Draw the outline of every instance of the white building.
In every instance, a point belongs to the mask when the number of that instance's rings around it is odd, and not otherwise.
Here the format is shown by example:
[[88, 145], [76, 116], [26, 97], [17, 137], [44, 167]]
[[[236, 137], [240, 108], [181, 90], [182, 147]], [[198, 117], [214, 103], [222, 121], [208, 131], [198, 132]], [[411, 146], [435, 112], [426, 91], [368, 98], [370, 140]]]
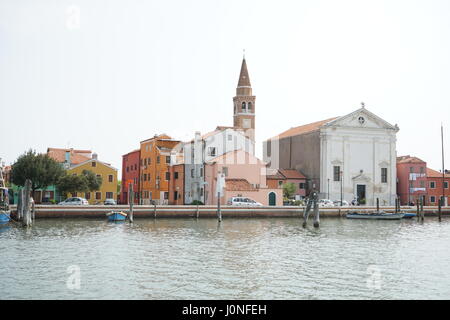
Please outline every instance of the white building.
[[191, 204], [195, 199], [205, 203], [205, 189], [204, 164], [214, 158], [235, 150], [242, 150], [254, 155], [255, 146], [253, 141], [245, 136], [244, 130], [235, 129], [231, 127], [218, 127], [213, 131], [203, 135], [196, 131], [195, 137], [192, 141], [185, 143], [183, 147], [184, 154], [185, 176], [185, 188], [184, 195], [186, 204]]
[[396, 196], [396, 134], [399, 129], [397, 125], [393, 126], [363, 107], [347, 115], [293, 128], [263, 143], [264, 153], [264, 161], [269, 162], [272, 168], [293, 169], [299, 170], [306, 175], [310, 182], [310, 187], [315, 186], [320, 192], [321, 198], [328, 198], [332, 200], [340, 200], [342, 195], [343, 200], [364, 199], [367, 205], [374, 205], [379, 197], [381, 205], [394, 205]]

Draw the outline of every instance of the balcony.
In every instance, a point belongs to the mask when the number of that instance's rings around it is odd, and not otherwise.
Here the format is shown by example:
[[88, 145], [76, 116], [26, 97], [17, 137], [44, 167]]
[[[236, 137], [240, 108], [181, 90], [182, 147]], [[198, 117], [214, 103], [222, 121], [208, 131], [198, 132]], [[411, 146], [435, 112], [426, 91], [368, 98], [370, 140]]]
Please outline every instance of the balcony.
[[426, 178], [426, 174], [424, 173], [410, 173], [409, 176], [409, 180], [411, 181], [415, 181], [419, 179], [420, 178]]
[[410, 192], [409, 190], [410, 193], [421, 192], [426, 192], [426, 188], [410, 188]]

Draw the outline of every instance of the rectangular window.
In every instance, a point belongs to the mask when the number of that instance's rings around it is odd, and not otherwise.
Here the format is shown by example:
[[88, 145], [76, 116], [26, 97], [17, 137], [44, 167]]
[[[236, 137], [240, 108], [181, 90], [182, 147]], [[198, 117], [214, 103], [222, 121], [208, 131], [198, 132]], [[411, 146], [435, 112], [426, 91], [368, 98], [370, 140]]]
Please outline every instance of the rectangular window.
[[436, 197], [435, 196], [431, 196], [430, 198], [430, 202], [433, 203], [437, 202], [436, 201]]
[[89, 192], [85, 193], [85, 196], [86, 200], [90, 200], [91, 196], [91, 194], [92, 193]]
[[271, 140], [268, 140], [266, 145], [267, 147], [267, 151], [266, 149], [267, 155], [269, 158], [271, 155]]
[[278, 186], [281, 187], [283, 183], [283, 181], [279, 180], [278, 182]]
[[232, 135], [230, 134], [226, 137], [228, 137], [228, 141], [232, 141]]
[[194, 178], [194, 169], [191, 169], [191, 178]]
[[431, 189], [435, 189], [436, 187], [436, 183], [433, 181], [430, 182], [430, 187]]
[[109, 175], [108, 178], [108, 180], [110, 183], [113, 182], [113, 175]]
[[160, 161], [160, 156], [157, 156], [157, 162], [159, 165]]
[[151, 163], [151, 158], [148, 158], [147, 161], [148, 165], [152, 164]]
[[209, 147], [208, 150], [208, 156], [216, 156], [216, 148], [214, 147]]
[[201, 188], [200, 191], [200, 195], [202, 198], [203, 195], [203, 191], [204, 193], [203, 188]]
[[425, 168], [424, 167], [420, 167], [420, 173], [425, 173]]
[[448, 181], [444, 181], [444, 188], [447, 189], [448, 189]]
[[166, 172], [165, 175], [166, 182], [167, 181], [171, 180], [170, 179], [170, 172]]
[[228, 177], [228, 167], [222, 167], [222, 173], [226, 176], [224, 177]]
[[410, 167], [409, 170], [410, 168], [410, 173], [413, 173], [414, 171], [414, 167]]
[[333, 173], [334, 177], [334, 181], [341, 181], [341, 179], [340, 166], [336, 166], [332, 167], [335, 169], [333, 169], [334, 175]]
[[387, 181], [388, 179], [387, 174], [388, 176], [387, 169], [388, 168], [381, 168], [381, 181], [382, 183], [386, 183], [389, 181]]
[[96, 200], [101, 200], [101, 192], [96, 192]]
[[126, 170], [128, 173], [129, 171], [129, 167], [127, 165]]
[[166, 164], [170, 164], [170, 156], [166, 156]]
[[421, 188], [425, 188], [425, 181], [423, 180], [420, 181], [420, 186]]
[[94, 160], [92, 163], [92, 167], [96, 167], [96, 162]]
[[412, 181], [410, 181], [409, 184], [409, 188], [413, 188], [414, 186]]
[[113, 192], [106, 192], [106, 198], [109, 199], [113, 199]]
[[147, 158], [145, 158], [144, 161], [144, 166], [148, 165], [147, 164]]
[[168, 200], [169, 196], [169, 193], [168, 192], [164, 192], [164, 199], [167, 200]]
[[305, 189], [305, 183], [299, 183], [299, 189]]
[[178, 192], [176, 191], [174, 191], [174, 200], [177, 200], [178, 198]]
[[174, 179], [178, 179], [178, 175], [179, 173], [178, 172], [174, 172]]
[[203, 177], [203, 168], [200, 168], [200, 177]]
[[147, 181], [147, 175], [145, 172], [143, 176], [143, 181]]

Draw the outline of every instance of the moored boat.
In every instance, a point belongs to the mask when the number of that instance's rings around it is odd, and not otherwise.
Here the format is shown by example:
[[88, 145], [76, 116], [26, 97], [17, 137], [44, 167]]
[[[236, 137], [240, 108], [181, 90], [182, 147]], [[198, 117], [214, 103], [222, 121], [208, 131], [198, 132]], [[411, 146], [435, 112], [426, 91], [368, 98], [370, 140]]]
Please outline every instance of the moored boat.
[[120, 211], [112, 211], [106, 214], [107, 218], [108, 216], [108, 221], [125, 221], [128, 214]]
[[404, 212], [404, 216], [403, 217], [404, 219], [408, 219], [412, 218], [417, 217], [417, 214], [415, 213]]
[[345, 218], [352, 219], [364, 219], [385, 220], [399, 220], [403, 218], [405, 214], [406, 213], [388, 213], [380, 211], [380, 212], [367, 213], [355, 212], [348, 213]]

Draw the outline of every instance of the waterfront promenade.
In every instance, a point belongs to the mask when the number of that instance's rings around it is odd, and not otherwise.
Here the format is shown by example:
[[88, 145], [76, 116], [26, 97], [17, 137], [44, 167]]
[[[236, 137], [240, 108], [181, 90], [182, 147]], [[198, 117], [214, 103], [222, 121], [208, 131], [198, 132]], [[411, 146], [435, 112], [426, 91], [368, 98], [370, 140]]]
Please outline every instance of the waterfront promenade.
[[[191, 206], [187, 205], [179, 206], [160, 205], [154, 206], [142, 205], [135, 205], [133, 208], [133, 214], [134, 218], [184, 218], [188, 217], [199, 218], [217, 218], [217, 206]], [[129, 209], [128, 205], [104, 206], [68, 206], [46, 205], [36, 205], [35, 217], [38, 219], [43, 218], [104, 218], [106, 213], [113, 211], [123, 211], [128, 213]], [[303, 216], [304, 207], [294, 206], [274, 206], [252, 207], [222, 206], [221, 211], [224, 218], [232, 217], [235, 218], [257, 218], [262, 217], [287, 218], [291, 217], [295, 218], [299, 218]], [[368, 212], [375, 211], [377, 207], [359, 207], [352, 206], [348, 207], [324, 207], [320, 208], [320, 217], [341, 217], [350, 212]], [[438, 207], [424, 207], [425, 216], [438, 216]], [[411, 206], [401, 207], [401, 211], [410, 212], [416, 212], [416, 208]], [[450, 207], [443, 207], [442, 212], [442, 216], [450, 216]], [[396, 207], [380, 207], [380, 209], [386, 212], [394, 212]], [[16, 212], [16, 207], [12, 205], [12, 216], [14, 219]]]

